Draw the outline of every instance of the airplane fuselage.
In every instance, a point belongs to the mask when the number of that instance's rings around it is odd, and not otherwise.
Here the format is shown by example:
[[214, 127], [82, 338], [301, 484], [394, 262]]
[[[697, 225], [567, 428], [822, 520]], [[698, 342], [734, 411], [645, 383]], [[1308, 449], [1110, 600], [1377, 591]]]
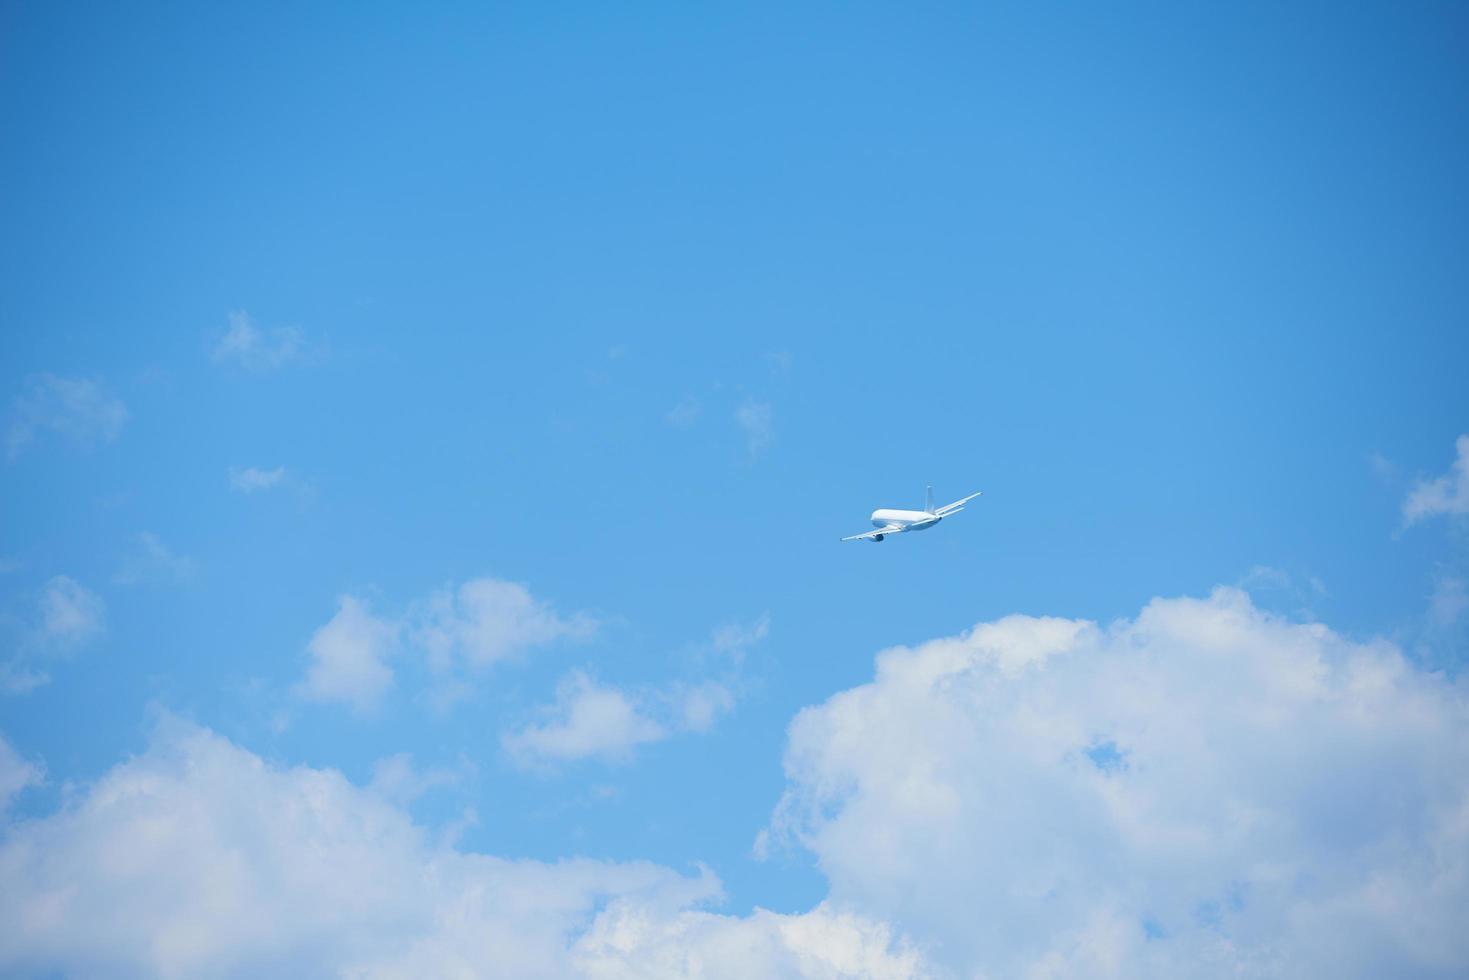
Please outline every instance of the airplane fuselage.
[[871, 523], [877, 527], [883, 527], [894, 524], [900, 525], [906, 530], [922, 530], [931, 527], [942, 519], [930, 512], [896, 509], [878, 509], [871, 514]]
[[966, 503], [981, 495], [976, 492], [942, 507], [934, 508], [931, 485], [927, 490], [924, 510], [914, 510], [882, 508], [871, 513], [871, 522], [875, 530], [842, 538], [843, 541], [862, 540], [880, 542], [890, 535], [910, 531], [923, 530], [933, 526], [945, 518], [962, 511]]

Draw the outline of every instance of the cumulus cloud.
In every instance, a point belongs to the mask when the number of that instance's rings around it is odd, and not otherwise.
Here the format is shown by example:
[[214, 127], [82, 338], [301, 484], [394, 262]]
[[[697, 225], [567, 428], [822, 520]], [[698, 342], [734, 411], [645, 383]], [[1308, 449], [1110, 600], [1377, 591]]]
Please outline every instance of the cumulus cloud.
[[555, 704], [542, 710], [547, 720], [503, 737], [502, 745], [513, 760], [522, 766], [589, 758], [618, 763], [630, 761], [636, 746], [665, 738], [666, 729], [642, 713], [625, 692], [613, 687], [599, 685], [583, 672], [574, 670], [559, 682]]
[[122, 977], [221, 978], [272, 975], [380, 978], [451, 976], [494, 978], [821, 978], [864, 976], [898, 979], [922, 976], [918, 955], [882, 924], [826, 905], [802, 915], [725, 916], [700, 908], [718, 899], [721, 886], [708, 871], [689, 877], [647, 862], [509, 860], [445, 847], [381, 794], [359, 789], [333, 770], [277, 767], [205, 729], [166, 718], [147, 752], [118, 765], [52, 815], [6, 825], [0, 848], [0, 972]]
[[1413, 487], [1404, 501], [1402, 509], [1405, 523], [1410, 524], [1438, 515], [1464, 516], [1469, 513], [1469, 434], [1459, 436], [1456, 442], [1456, 458], [1447, 474], [1431, 479], [1421, 481]]
[[113, 575], [112, 582], [121, 585], [134, 585], [148, 583], [172, 583], [187, 582], [193, 578], [197, 569], [194, 561], [186, 556], [178, 555], [168, 548], [156, 534], [144, 531], [137, 535], [135, 548]]
[[880, 653], [874, 680], [801, 712], [792, 724], [785, 766], [790, 783], [772, 821], [772, 835], [810, 847], [830, 881], [830, 900], [893, 922], [959, 975], [1033, 977], [1349, 977], [1462, 975], [1469, 966], [1469, 940], [1460, 921], [1469, 903], [1469, 705], [1461, 685], [1415, 668], [1390, 644], [1351, 642], [1318, 623], [1294, 624], [1256, 609], [1244, 592], [1225, 588], [1204, 599], [1155, 600], [1135, 619], [1101, 627], [1085, 621], [1010, 616], [954, 637]]
[[387, 663], [398, 638], [398, 625], [372, 614], [366, 601], [344, 595], [339, 601], [338, 611], [329, 622], [316, 631], [307, 646], [310, 661], [305, 678], [297, 687], [297, 692], [308, 700], [345, 702], [363, 713], [376, 707], [393, 683], [393, 672]]
[[305, 337], [297, 327], [277, 327], [263, 332], [245, 311], [235, 311], [228, 314], [228, 327], [218, 338], [211, 350], [211, 358], [217, 363], [230, 363], [252, 370], [264, 371], [277, 369], [302, 359], [307, 353]]
[[502, 736], [502, 746], [513, 761], [522, 766], [535, 767], [587, 758], [620, 765], [631, 760], [637, 747], [681, 733], [707, 733], [723, 715], [733, 711], [742, 682], [739, 668], [748, 649], [768, 636], [769, 616], [763, 616], [749, 625], [728, 624], [715, 629], [708, 643], [693, 649], [690, 661], [697, 669], [715, 674], [698, 680], [678, 679], [656, 686], [625, 689], [595, 681], [586, 671], [570, 671], [559, 682], [554, 703], [537, 709], [538, 719]]
[[45, 372], [30, 379], [24, 391], [15, 401], [5, 438], [7, 457], [13, 460], [36, 439], [37, 433], [52, 432], [85, 448], [117, 439], [129, 416], [123, 401], [109, 394], [99, 383], [87, 379], [67, 378]]
[[583, 612], [563, 618], [550, 603], [535, 598], [523, 584], [492, 578], [479, 578], [436, 593], [416, 609], [416, 637], [429, 651], [432, 665], [440, 667], [459, 661], [473, 667], [482, 667], [561, 639], [585, 639], [595, 633], [599, 624]]
[[273, 489], [281, 485], [286, 478], [287, 472], [285, 466], [279, 466], [273, 469], [264, 469], [256, 467], [230, 467], [229, 474], [230, 486], [237, 491], [247, 494]]
[[483, 577], [435, 592], [425, 599], [410, 603], [401, 615], [388, 617], [372, 614], [365, 599], [344, 595], [334, 618], [316, 632], [308, 646], [309, 670], [296, 692], [310, 700], [346, 702], [361, 712], [373, 710], [395, 683], [391, 661], [397, 652], [422, 659], [435, 681], [431, 698], [442, 706], [467, 695], [473, 689], [465, 677], [488, 666], [560, 640], [584, 639], [594, 634], [599, 624], [587, 614], [560, 615], [551, 603], [535, 598], [523, 584]]
[[773, 441], [773, 412], [770, 404], [751, 399], [741, 404], [735, 413], [735, 421], [743, 432], [746, 440], [746, 447], [751, 457], [758, 456], [768, 448]]

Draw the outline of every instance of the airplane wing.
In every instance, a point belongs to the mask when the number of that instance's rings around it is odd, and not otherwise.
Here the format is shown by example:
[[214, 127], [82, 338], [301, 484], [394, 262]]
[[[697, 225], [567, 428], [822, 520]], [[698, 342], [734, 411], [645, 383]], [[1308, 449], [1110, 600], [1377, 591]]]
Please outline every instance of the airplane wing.
[[842, 541], [862, 540], [871, 539], [880, 535], [885, 535], [894, 533], [898, 533], [906, 529], [902, 526], [897, 524], [890, 524], [883, 527], [874, 529], [865, 533], [841, 538]]
[[939, 508], [934, 512], [936, 516], [943, 517], [956, 512], [961, 509], [966, 502], [982, 495], [982, 491], [965, 497], [959, 500]]

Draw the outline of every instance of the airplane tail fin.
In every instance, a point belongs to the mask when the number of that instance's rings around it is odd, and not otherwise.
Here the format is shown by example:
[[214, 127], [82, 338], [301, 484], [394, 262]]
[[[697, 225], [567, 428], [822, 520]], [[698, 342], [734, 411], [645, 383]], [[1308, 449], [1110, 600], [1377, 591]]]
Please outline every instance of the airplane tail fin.
[[929, 485], [926, 490], [925, 513], [934, 514], [933, 493], [933, 489], [931, 485]]

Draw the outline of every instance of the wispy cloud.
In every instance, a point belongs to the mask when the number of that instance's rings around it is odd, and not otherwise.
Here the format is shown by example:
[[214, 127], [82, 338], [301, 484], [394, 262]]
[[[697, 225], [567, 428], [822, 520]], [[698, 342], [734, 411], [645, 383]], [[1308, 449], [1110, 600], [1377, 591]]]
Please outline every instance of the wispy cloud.
[[738, 407], [735, 413], [735, 421], [744, 434], [749, 455], [753, 458], [764, 452], [773, 442], [773, 414], [771, 404], [750, 399]]
[[1414, 486], [1403, 503], [1402, 511], [1405, 523], [1410, 524], [1438, 515], [1464, 516], [1469, 513], [1469, 434], [1459, 436], [1456, 442], [1456, 458], [1447, 474], [1435, 478], [1421, 481]]
[[1368, 464], [1374, 475], [1382, 482], [1389, 483], [1396, 481], [1399, 476], [1399, 466], [1380, 452], [1375, 450], [1368, 454], [1367, 459]]
[[711, 647], [718, 654], [731, 658], [737, 664], [743, 660], [746, 651], [751, 647], [765, 640], [769, 635], [770, 620], [768, 615], [763, 615], [748, 624], [736, 623], [729, 623], [716, 628], [711, 637]]
[[173, 553], [155, 533], [144, 531], [137, 534], [135, 550], [124, 561], [112, 578], [113, 584], [130, 585], [149, 583], [181, 583], [193, 579], [197, 570], [196, 564], [191, 558]]
[[6, 617], [12, 656], [0, 666], [0, 689], [12, 694], [26, 693], [49, 682], [50, 678], [41, 665], [48, 661], [69, 656], [102, 634], [106, 627], [105, 605], [101, 597], [69, 576], [57, 574], [37, 592], [22, 594], [19, 615]]
[[210, 350], [213, 362], [234, 364], [247, 369], [261, 371], [274, 370], [304, 359], [309, 354], [304, 334], [298, 327], [275, 327], [265, 331], [258, 327], [245, 311], [236, 311], [228, 314], [228, 327], [218, 338]]
[[40, 767], [25, 760], [4, 737], [0, 734], [0, 813], [4, 813], [15, 796], [29, 786], [43, 782], [43, 771]]
[[281, 465], [270, 470], [251, 466], [243, 468], [231, 467], [229, 471], [229, 478], [232, 488], [241, 493], [250, 494], [268, 490], [281, 486], [287, 478], [287, 468]]
[[98, 383], [87, 379], [70, 378], [44, 373], [30, 378], [23, 392], [15, 401], [5, 436], [7, 458], [14, 459], [43, 432], [51, 432], [85, 448], [116, 439], [129, 417], [127, 409], [121, 400], [111, 395]]
[[698, 420], [702, 411], [702, 406], [699, 400], [692, 396], [686, 396], [664, 415], [665, 421], [674, 428], [683, 429], [691, 428]]
[[68, 576], [58, 574], [48, 582], [41, 594], [39, 606], [40, 616], [40, 633], [43, 640], [54, 647], [65, 650], [76, 647], [100, 634], [105, 627], [105, 605], [99, 596]]

